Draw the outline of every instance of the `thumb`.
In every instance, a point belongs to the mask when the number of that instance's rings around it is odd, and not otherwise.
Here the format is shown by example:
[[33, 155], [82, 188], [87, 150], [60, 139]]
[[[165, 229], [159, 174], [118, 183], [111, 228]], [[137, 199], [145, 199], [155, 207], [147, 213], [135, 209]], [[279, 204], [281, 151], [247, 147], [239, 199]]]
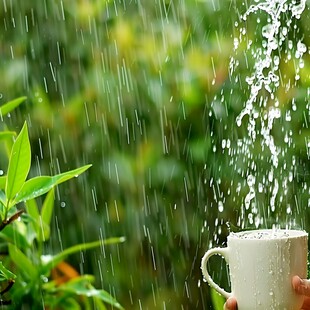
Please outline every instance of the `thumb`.
[[300, 277], [296, 276], [294, 276], [292, 280], [292, 284], [294, 289], [296, 293], [300, 295], [304, 295], [310, 297], [310, 281], [306, 279], [301, 279]]
[[236, 299], [232, 298], [229, 298], [226, 302], [224, 306], [224, 310], [237, 310], [237, 304]]

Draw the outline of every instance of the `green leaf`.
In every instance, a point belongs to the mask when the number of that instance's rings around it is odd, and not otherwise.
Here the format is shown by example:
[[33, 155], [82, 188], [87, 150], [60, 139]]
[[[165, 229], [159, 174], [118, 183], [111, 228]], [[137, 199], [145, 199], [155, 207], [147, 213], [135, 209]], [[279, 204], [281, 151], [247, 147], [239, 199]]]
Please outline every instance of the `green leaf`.
[[6, 204], [6, 198], [5, 194], [1, 189], [0, 192], [0, 204], [4, 205], [3, 206], [3, 208]]
[[53, 176], [53, 182], [57, 185], [66, 181], [73, 178], [73, 177], [77, 177], [88, 169], [93, 165], [89, 164], [73, 170], [66, 172]]
[[26, 249], [32, 246], [32, 241], [34, 240], [31, 240], [31, 244], [28, 240], [27, 237], [28, 232], [25, 224], [21, 221], [16, 221], [11, 225], [7, 225], [0, 233], [0, 238], [6, 241], [6, 242], [14, 244], [17, 248], [22, 249]]
[[10, 139], [16, 135], [16, 132], [10, 131], [3, 131], [5, 132], [0, 132], [0, 141], [3, 140]]
[[211, 298], [214, 310], [222, 310], [225, 302], [225, 299], [220, 295], [212, 288], [211, 289]]
[[107, 309], [103, 302], [99, 299], [94, 297], [94, 299], [95, 309], [100, 310], [107, 310]]
[[31, 161], [31, 152], [28, 134], [27, 126], [26, 121], [23, 127], [14, 144], [11, 153], [9, 161], [6, 184], [5, 190], [8, 201], [12, 200], [14, 197], [20, 190], [25, 182], [30, 169]]
[[31, 199], [32, 200], [28, 200], [26, 204], [26, 210], [27, 212], [31, 217], [33, 219], [37, 222], [39, 221], [40, 217], [40, 215], [39, 210], [37, 204], [35, 200]]
[[36, 277], [37, 273], [36, 267], [33, 265], [29, 258], [14, 245], [9, 243], [8, 247], [9, 249], [9, 253], [10, 257], [14, 263], [24, 274], [28, 276], [28, 279], [33, 279]]
[[107, 292], [104, 290], [98, 290], [94, 288], [90, 283], [94, 281], [94, 277], [89, 275], [84, 275], [69, 281], [59, 287], [59, 290], [67, 292], [70, 292], [77, 295], [88, 297], [92, 297], [97, 298], [119, 309], [123, 309], [121, 305]]
[[8, 102], [0, 107], [0, 116], [2, 117], [10, 112], [20, 105], [23, 102], [28, 98], [26, 97], [20, 97]]
[[93, 242], [78, 244], [66, 249], [63, 251], [59, 253], [54, 256], [46, 256], [42, 257], [43, 263], [47, 267], [45, 268], [49, 270], [51, 269], [62, 261], [68, 256], [70, 255], [78, 252], [87, 250], [106, 245], [112, 244], [121, 243], [125, 241], [125, 237], [112, 237], [114, 238], [110, 238], [102, 240], [98, 240]]
[[49, 191], [53, 186], [52, 177], [50, 176], [39, 176], [31, 179], [25, 182], [19, 193], [16, 196], [14, 202], [16, 203], [33, 199], [42, 195]]
[[49, 239], [50, 235], [50, 224], [53, 211], [54, 207], [54, 189], [51, 189], [44, 201], [41, 212], [41, 218], [42, 224], [41, 222], [42, 227], [43, 239], [44, 241]]
[[41, 176], [33, 178], [25, 182], [19, 193], [16, 196], [14, 202], [15, 204], [22, 201], [26, 201], [37, 197], [42, 195], [46, 193], [50, 190], [55, 186], [70, 179], [79, 175], [92, 166], [90, 165], [85, 165], [85, 166], [63, 173], [53, 176]]
[[72, 297], [72, 294], [66, 294], [71, 296], [64, 296], [60, 295], [55, 298], [55, 296], [51, 294], [46, 294], [44, 297], [44, 304], [49, 306], [48, 307], [47, 309], [64, 309], [77, 310], [81, 310], [81, 307], [78, 301], [74, 299], [75, 296]]
[[43, 206], [41, 212], [42, 221], [49, 225], [50, 225], [50, 223], [53, 211], [54, 203], [54, 189], [51, 189], [44, 201]]
[[33, 237], [34, 238], [39, 238], [40, 235], [42, 235], [40, 225], [40, 215], [37, 203], [36, 202], [34, 199], [31, 199], [27, 201], [25, 205], [26, 205], [27, 216], [29, 217], [28, 220], [30, 220], [29, 224], [28, 234], [31, 235], [32, 233]]
[[0, 179], [0, 189], [5, 189], [6, 181], [6, 176], [1, 176]]
[[2, 262], [0, 262], [0, 281], [12, 280], [16, 278], [16, 275], [4, 267]]

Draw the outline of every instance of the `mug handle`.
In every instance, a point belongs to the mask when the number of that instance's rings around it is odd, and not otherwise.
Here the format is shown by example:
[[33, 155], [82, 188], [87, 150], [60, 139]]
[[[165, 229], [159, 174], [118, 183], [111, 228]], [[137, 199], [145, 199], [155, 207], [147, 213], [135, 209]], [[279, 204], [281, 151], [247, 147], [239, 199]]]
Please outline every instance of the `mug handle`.
[[214, 282], [207, 269], [207, 263], [210, 257], [214, 255], [221, 255], [226, 261], [228, 264], [228, 248], [214, 248], [209, 250], [208, 250], [203, 257], [201, 263], [201, 267], [202, 273], [205, 279], [216, 291], [227, 299], [232, 296], [232, 293], [230, 293], [226, 291], [217, 284]]

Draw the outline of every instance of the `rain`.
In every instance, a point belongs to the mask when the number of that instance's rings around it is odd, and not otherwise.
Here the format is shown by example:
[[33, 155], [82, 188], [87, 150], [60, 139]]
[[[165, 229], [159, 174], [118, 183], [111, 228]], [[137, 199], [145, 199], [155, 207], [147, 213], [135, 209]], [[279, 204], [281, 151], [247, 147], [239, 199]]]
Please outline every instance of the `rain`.
[[[95, 249], [82, 250], [65, 261], [81, 275], [91, 274], [95, 276], [95, 288], [107, 290], [125, 309], [219, 309], [219, 299], [204, 282], [200, 268], [201, 256], [211, 247], [225, 245], [229, 228], [308, 228], [310, 195], [308, 162], [310, 154], [309, 123], [309, 76], [307, 65], [309, 58], [309, 9], [305, 0], [256, 0], [250, 1], [228, 0], [161, 0], [147, 1], [133, 0], [17, 1], [3, 0], [0, 6], [1, 31], [0, 106], [17, 97], [26, 96], [27, 100], [9, 114], [1, 118], [1, 127], [18, 132], [27, 121], [32, 154], [30, 176], [54, 175], [89, 164], [93, 165], [85, 173], [55, 188], [55, 206], [51, 224], [51, 238], [44, 246], [44, 255], [54, 254], [76, 244], [101, 240], [102, 244]], [[225, 288], [230, 287], [225, 261], [215, 257], [211, 262], [213, 272]], [[6, 174], [7, 160], [0, 149], [0, 175]], [[124, 242], [106, 245], [103, 240], [120, 236]], [[42, 205], [45, 197], [38, 197], [38, 205]]]

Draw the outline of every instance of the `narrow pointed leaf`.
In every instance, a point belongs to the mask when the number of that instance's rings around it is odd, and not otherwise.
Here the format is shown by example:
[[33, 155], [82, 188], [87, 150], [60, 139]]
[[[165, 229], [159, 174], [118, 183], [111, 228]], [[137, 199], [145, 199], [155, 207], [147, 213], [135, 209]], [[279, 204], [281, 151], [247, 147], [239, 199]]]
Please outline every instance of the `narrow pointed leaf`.
[[15, 200], [14, 202], [17, 203], [22, 201], [26, 201], [30, 199], [33, 199], [42, 195], [49, 191], [53, 186], [53, 181], [51, 176], [39, 176], [31, 179], [25, 182], [22, 188], [18, 194], [16, 195]]
[[26, 202], [26, 210], [29, 217], [30, 215], [29, 227], [28, 231], [30, 232], [32, 228], [32, 233], [34, 236], [34, 238], [38, 238], [42, 235], [40, 227], [40, 215], [37, 203], [36, 202], [34, 199], [31, 199]]
[[38, 206], [35, 200], [33, 199], [29, 200], [28, 200], [26, 204], [26, 208], [27, 214], [29, 214], [32, 218], [34, 220], [37, 222], [38, 222], [40, 217], [39, 210]]
[[0, 116], [3, 116], [7, 114], [13, 110], [17, 107], [28, 98], [26, 97], [20, 97], [8, 102], [0, 107]]
[[37, 273], [37, 271], [35, 267], [27, 256], [13, 244], [8, 244], [9, 252], [10, 257], [14, 263], [17, 267], [19, 269], [28, 276], [29, 280], [34, 279]]
[[28, 134], [27, 124], [25, 122], [24, 125], [14, 144], [13, 145], [9, 161], [5, 191], [8, 200], [12, 200], [22, 187], [26, 179], [30, 169], [31, 161], [31, 152], [29, 139]]
[[44, 201], [41, 212], [42, 222], [43, 220], [46, 224], [50, 225], [50, 223], [53, 211], [54, 203], [54, 189], [51, 189]]
[[17, 203], [22, 201], [26, 201], [37, 197], [42, 195], [46, 193], [50, 190], [55, 186], [63, 182], [76, 177], [88, 169], [92, 165], [85, 165], [85, 166], [66, 172], [53, 176], [41, 176], [33, 178], [25, 182], [24, 185], [18, 194], [17, 194], [14, 202]]
[[55, 182], [55, 186], [56, 185], [60, 184], [66, 181], [75, 177], [77, 177], [88, 169], [93, 165], [89, 164], [73, 170], [56, 175], [51, 178], [53, 178], [53, 182]]
[[54, 189], [51, 189], [44, 201], [41, 212], [42, 228], [43, 236], [43, 240], [48, 240], [50, 235], [50, 228], [49, 230], [52, 215], [54, 207]]
[[1, 176], [0, 179], [0, 189], [5, 189], [6, 181], [6, 176]]
[[85, 275], [71, 280], [60, 286], [58, 289], [62, 291], [73, 293], [73, 294], [82, 296], [89, 297], [97, 298], [108, 304], [112, 305], [114, 307], [119, 309], [123, 309], [122, 306], [107, 292], [108, 291], [95, 289], [90, 283], [94, 281], [94, 277], [89, 275]]
[[0, 192], [0, 202], [4, 207], [6, 204], [6, 198], [5, 194], [1, 189]]
[[121, 243], [125, 241], [125, 237], [113, 237], [108, 239], [102, 240], [98, 240], [93, 242], [78, 244], [66, 249], [63, 251], [53, 256], [48, 257], [48, 259], [45, 259], [45, 263], [48, 270], [52, 268], [65, 259], [66, 259], [66, 257], [70, 255], [78, 252], [87, 250], [106, 245], [112, 244]]

